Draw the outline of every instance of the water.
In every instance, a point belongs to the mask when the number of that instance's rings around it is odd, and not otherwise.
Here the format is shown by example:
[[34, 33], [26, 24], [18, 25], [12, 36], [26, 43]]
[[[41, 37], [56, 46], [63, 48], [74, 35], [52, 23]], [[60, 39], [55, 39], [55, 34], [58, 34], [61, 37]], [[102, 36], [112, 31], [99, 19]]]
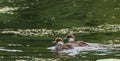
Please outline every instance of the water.
[[[54, 38], [46, 39], [39, 37], [27, 37], [19, 36], [15, 37], [11, 35], [1, 35], [0, 38], [0, 60], [3, 61], [26, 61], [24, 60], [29, 61], [33, 61], [31, 60], [40, 61], [44, 60], [47, 61], [53, 61], [51, 60], [57, 61], [55, 60], [60, 61], [57, 57], [56, 59], [56, 54], [50, 50], [46, 49], [51, 46], [55, 46], [55, 44], [50, 43], [54, 40], [52, 39]], [[78, 52], [72, 55], [72, 54], [67, 55], [63, 56], [64, 57], [60, 60], [65, 61], [94, 61], [102, 59], [106, 59], [104, 58], [108, 59], [110, 58], [119, 59], [120, 55], [120, 49], [119, 47], [116, 47], [117, 46], [116, 44], [115, 46], [114, 48], [95, 48], [96, 45], [96, 47], [101, 44], [103, 43], [90, 43], [92, 47], [80, 47], [79, 54]], [[120, 45], [118, 43], [118, 46]]]
[[[79, 29], [81, 32], [81, 30], [83, 31], [83, 29], [79, 28], [77, 28], [75, 35], [78, 40], [80, 39], [86, 41], [87, 43], [88, 41], [91, 46], [83, 47], [77, 47], [73, 50], [67, 50], [63, 51], [69, 54], [63, 55], [63, 57], [59, 59], [54, 52], [48, 49], [47, 48], [55, 46], [55, 44], [52, 44], [52, 42], [55, 38], [57, 36], [46, 35], [47, 34], [52, 31], [50, 31], [50, 29], [48, 33], [44, 32], [42, 34], [42, 36], [37, 36], [40, 35], [39, 31], [34, 31], [33, 28], [31, 32], [31, 30], [24, 31], [26, 32], [29, 32], [25, 34], [29, 34], [30, 31], [30, 35], [33, 35], [31, 36], [25, 36], [23, 31], [22, 30], [23, 34], [21, 35], [18, 31], [18, 34], [16, 34], [13, 30], [12, 32], [14, 33], [7, 33], [5, 32], [7, 31], [2, 29], [0, 35], [0, 61], [120, 61], [120, 41], [119, 28], [113, 27], [104, 28], [104, 26], [100, 26], [95, 30], [89, 30], [79, 33]], [[65, 37], [66, 34], [70, 32], [67, 29], [64, 35], [63, 33], [61, 36], [61, 32], [65, 31], [64, 30], [60, 30], [60, 32], [59, 36]], [[116, 43], [115, 44], [114, 47], [112, 47], [110, 46], [111, 40]], [[75, 28], [72, 30], [70, 30], [74, 33], [73, 31], [75, 31], [76, 28]], [[103, 47], [103, 45], [107, 46], [108, 47]], [[107, 29], [109, 29], [108, 33], [107, 30]], [[68, 52], [72, 52], [73, 53], [68, 53]], [[117, 31], [114, 30], [118, 29], [117, 30]], [[99, 30], [102, 29], [104, 30]], [[39, 34], [36, 33], [38, 32]], [[44, 36], [43, 35], [44, 34], [45, 34]], [[19, 30], [20, 32], [20, 29]]]
[[[89, 43], [89, 46], [81, 47], [76, 47], [73, 49], [68, 49], [61, 51], [67, 54], [69, 56], [74, 56], [78, 58], [81, 57], [83, 60], [83, 58], [87, 58], [91, 57], [95, 59], [97, 59], [96, 57], [99, 56], [98, 58], [101, 56], [102, 58], [102, 56], [107, 57], [108, 56], [119, 57], [120, 55], [120, 51], [119, 53], [120, 49], [120, 44], [116, 44], [115, 46], [111, 47], [110, 45], [106, 45], [98, 43]], [[55, 48], [55, 46], [53, 46], [46, 49], [49, 49], [54, 52]], [[88, 61], [90, 61], [89, 59]], [[116, 45], [117, 45], [117, 46], [116, 47]]]
[[111, 59], [101, 59], [96, 61], [120, 61], [120, 59], [115, 59], [109, 58]]
[[5, 34], [3, 33], [7, 34], [11, 33], [9, 34], [15, 34], [15, 36], [19, 35], [26, 36], [46, 36], [44, 35], [48, 36], [52, 36], [55, 35], [53, 36], [62, 34], [75, 33], [73, 34], [82, 33], [89, 33], [102, 32], [119, 32], [120, 30], [120, 24], [116, 25], [112, 25], [108, 24], [106, 25], [102, 25], [94, 27], [77, 27], [67, 28], [55, 30], [51, 29], [47, 30], [49, 29], [0, 29], [0, 33], [1, 33]]

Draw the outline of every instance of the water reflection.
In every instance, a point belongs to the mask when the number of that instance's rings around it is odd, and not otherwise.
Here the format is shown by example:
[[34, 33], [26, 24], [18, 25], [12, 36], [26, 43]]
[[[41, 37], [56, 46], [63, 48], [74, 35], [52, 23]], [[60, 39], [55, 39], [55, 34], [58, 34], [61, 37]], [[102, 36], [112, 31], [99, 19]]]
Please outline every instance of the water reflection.
[[109, 59], [101, 59], [96, 61], [120, 61], [120, 59], [117, 59], [111, 58]]
[[0, 51], [4, 51], [11, 52], [24, 52], [21, 50], [10, 49], [0, 48]]
[[[112, 48], [108, 45], [97, 43], [88, 43], [88, 46], [80, 47], [76, 47], [73, 49], [65, 49], [61, 52], [63, 52], [71, 56], [79, 54], [81, 55], [82, 54], [88, 54], [92, 52], [91, 56], [92, 55], [103, 56], [112, 54], [115, 53], [113, 54], [119, 53], [120, 53], [120, 52], [118, 52], [120, 49], [120, 48], [115, 48], [119, 46], [113, 46]], [[54, 52], [55, 51], [55, 47], [57, 46], [53, 46], [46, 49], [49, 49]], [[120, 44], [116, 44], [119, 45], [120, 45]]]
[[33, 58], [30, 60], [18, 59], [15, 60], [17, 61], [60, 61], [60, 59], [50, 58]]
[[52, 35], [66, 34], [71, 33], [88, 33], [101, 32], [116, 32], [120, 31], [120, 25], [119, 24], [117, 25], [112, 25], [108, 24], [106, 25], [102, 25], [95, 27], [79, 27], [67, 28], [56, 30], [50, 29], [52, 30], [44, 29], [0, 29], [0, 32], [2, 33], [6, 33], [10, 34], [8, 33], [15, 34], [15, 36], [19, 35], [26, 36], [39, 36]]
[[[15, 39], [11, 37], [9, 38], [5, 38], [5, 43], [3, 38], [3, 41], [2, 39], [0, 40], [1, 44], [1, 46], [3, 46], [4, 47], [0, 47], [0, 51], [1, 57], [0, 55], [0, 60], [5, 59], [9, 59], [7, 58], [14, 59], [16, 60], [10, 60], [13, 61], [57, 61], [60, 59], [56, 59], [55, 54], [52, 52], [46, 49], [48, 47], [52, 45], [48, 43], [51, 42], [51, 41], [38, 39], [38, 40], [34, 38], [32, 40], [32, 37], [31, 38], [30, 40], [29, 38], [25, 39], [24, 37], [18, 38], [20, 37], [17, 35], [26, 36], [45, 36], [48, 35], [48, 36], [52, 35], [54, 35], [52, 36], [61, 34], [76, 33], [86, 33], [103, 32], [119, 32], [120, 30], [120, 25], [101, 25], [97, 27], [74, 27], [70, 29], [66, 28], [66, 29], [53, 30], [43, 29], [15, 29], [17, 30], [13, 29], [0, 29], [0, 31], [1, 33], [14, 34], [14, 36], [18, 36], [19, 37], [15, 37], [17, 38]], [[111, 58], [111, 57], [113, 58], [120, 57], [120, 43], [119, 45], [120, 40], [118, 37], [117, 39], [105, 40], [103, 41], [107, 41], [112, 44], [112, 46], [113, 47], [110, 47], [104, 48], [104, 44], [96, 43], [90, 43], [91, 45], [91, 47], [80, 48], [76, 48], [77, 51], [75, 51], [78, 55], [73, 56], [71, 55], [72, 56], [65, 55], [68, 57], [64, 57], [61, 61], [97, 61], [95, 60], [100, 61], [106, 61], [104, 60], [108, 61], [113, 60], [113, 61], [117, 60], [120, 61], [120, 59], [102, 59], [105, 58]], [[118, 42], [118, 44], [114, 44], [113, 42]], [[13, 41], [9, 41], [10, 38]], [[111, 45], [107, 45], [107, 46], [111, 46]], [[30, 56], [34, 56], [33, 58]], [[10, 36], [8, 35], [7, 35], [8, 37]], [[5, 36], [0, 36], [3, 37]], [[45, 45], [48, 44], [47, 46]], [[46, 42], [47, 41], [49, 42]], [[45, 43], [47, 44], [44, 44]], [[100, 46], [102, 47], [99, 47]], [[8, 54], [9, 53], [11, 54]]]

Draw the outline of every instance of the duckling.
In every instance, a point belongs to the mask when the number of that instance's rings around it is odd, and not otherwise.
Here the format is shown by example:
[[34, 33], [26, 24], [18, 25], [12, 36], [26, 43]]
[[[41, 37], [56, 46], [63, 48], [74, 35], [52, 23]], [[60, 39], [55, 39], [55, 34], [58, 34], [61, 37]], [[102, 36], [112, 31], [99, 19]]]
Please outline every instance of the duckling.
[[64, 53], [62, 51], [65, 49], [72, 49], [74, 47], [72, 45], [68, 45], [64, 44], [64, 42], [62, 38], [61, 37], [57, 37], [54, 42], [53, 40], [53, 43], [56, 43], [56, 47], [55, 48], [57, 56], [59, 57]]
[[81, 47], [84, 46], [88, 46], [88, 44], [86, 42], [82, 41], [75, 41], [75, 36], [72, 34], [68, 34], [67, 37], [68, 43], [67, 41], [66, 45], [71, 45], [76, 46], [74, 47], [81, 46]]

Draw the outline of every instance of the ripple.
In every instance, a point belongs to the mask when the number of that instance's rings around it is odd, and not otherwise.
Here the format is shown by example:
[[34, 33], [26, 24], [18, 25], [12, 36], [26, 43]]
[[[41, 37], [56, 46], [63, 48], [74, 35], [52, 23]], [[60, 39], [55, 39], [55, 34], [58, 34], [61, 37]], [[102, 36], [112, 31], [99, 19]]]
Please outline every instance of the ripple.
[[60, 59], [48, 58], [32, 58], [32, 60], [28, 60], [20, 59], [16, 59], [16, 61], [58, 61]]
[[43, 36], [48, 35], [46, 36], [51, 35], [53, 36], [56, 35], [62, 34], [75, 33], [73, 34], [78, 33], [88, 33], [101, 32], [119, 32], [120, 30], [120, 24], [113, 25], [109, 24], [105, 24], [107, 25], [102, 25], [95, 27], [73, 27], [69, 29], [70, 28], [66, 28], [57, 30], [49, 29], [50, 30], [46, 29], [15, 29], [17, 30], [11, 29], [0, 29], [0, 33], [1, 33], [5, 34], [3, 33], [7, 34], [11, 33], [9, 34], [15, 34], [15, 36], [19, 35], [24, 36]]
[[[73, 49], [66, 49], [62, 51], [62, 52], [66, 53], [71, 56], [79, 54], [88, 54], [90, 52], [95, 52], [93, 51], [97, 52], [92, 54], [93, 55], [104, 55], [115, 54], [120, 50], [116, 50], [119, 48], [111, 48], [111, 50], [108, 46], [110, 45], [107, 45], [103, 46], [104, 44], [94, 43], [89, 43], [89, 46], [81, 47], [76, 47]], [[55, 52], [55, 46], [47, 48], [48, 49], [49, 49], [53, 52]], [[105, 46], [106, 46], [106, 47], [105, 48]], [[101, 45], [102, 45], [102, 46], [101, 46]]]
[[2, 49], [4, 48], [0, 49], [0, 51], [4, 51], [13, 52], [24, 52], [22, 50], [18, 50], [10, 49]]
[[111, 58], [109, 59], [101, 59], [96, 61], [120, 61], [120, 59], [117, 59]]

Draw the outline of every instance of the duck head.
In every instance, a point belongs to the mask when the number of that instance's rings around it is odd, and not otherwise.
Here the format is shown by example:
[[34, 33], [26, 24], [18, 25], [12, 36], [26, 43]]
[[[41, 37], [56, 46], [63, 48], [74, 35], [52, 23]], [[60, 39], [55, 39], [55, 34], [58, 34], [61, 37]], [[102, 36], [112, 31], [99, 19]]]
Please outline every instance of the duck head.
[[61, 37], [57, 37], [52, 43], [60, 44], [63, 45], [64, 43], [62, 38]]
[[75, 40], [75, 36], [72, 34], [68, 34], [67, 37], [68, 42], [74, 42]]

